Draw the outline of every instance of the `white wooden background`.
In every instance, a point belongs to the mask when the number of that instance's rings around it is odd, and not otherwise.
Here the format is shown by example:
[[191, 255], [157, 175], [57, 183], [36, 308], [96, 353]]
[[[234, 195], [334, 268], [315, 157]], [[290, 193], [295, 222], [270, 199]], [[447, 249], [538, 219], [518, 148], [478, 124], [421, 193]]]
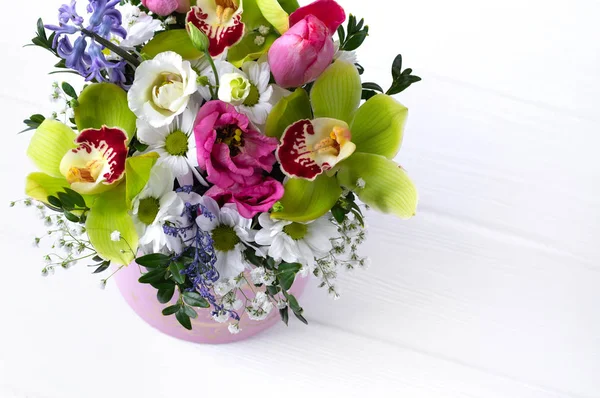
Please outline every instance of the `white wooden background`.
[[60, 273], [49, 279], [40, 278], [41, 254], [30, 246], [41, 225], [27, 209], [8, 209], [8, 201], [22, 197], [23, 178], [32, 168], [24, 155], [29, 135], [15, 135], [27, 115], [47, 108], [51, 77], [44, 74], [55, 61], [41, 50], [20, 48], [33, 34], [37, 15], [52, 22], [61, 0], [6, 1], [2, 11], [0, 104], [3, 126], [1, 153], [1, 254], [0, 397], [56, 398], [218, 396], [319, 396], [513, 398], [600, 397], [600, 138], [600, 3], [593, 0], [514, 0], [492, 1], [466, 0], [374, 1], [340, 0], [347, 10], [366, 18], [373, 32], [359, 55], [370, 79], [389, 85], [388, 66], [398, 51], [424, 80], [398, 97], [411, 110], [404, 147], [398, 159], [420, 187], [421, 199], [419, 215], [408, 223], [370, 213], [371, 234], [367, 249], [373, 260], [372, 268], [342, 277], [343, 300], [334, 302], [314, 286], [302, 297], [310, 328], [295, 322], [287, 329], [282, 325], [252, 340], [229, 346], [201, 346], [181, 342], [159, 334], [139, 320], [123, 302], [114, 285], [101, 292], [85, 267]]

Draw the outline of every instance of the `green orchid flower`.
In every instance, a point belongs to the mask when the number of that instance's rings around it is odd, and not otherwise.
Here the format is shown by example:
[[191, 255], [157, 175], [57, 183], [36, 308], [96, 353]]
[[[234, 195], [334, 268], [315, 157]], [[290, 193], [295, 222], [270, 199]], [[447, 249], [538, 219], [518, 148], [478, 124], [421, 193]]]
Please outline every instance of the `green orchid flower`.
[[[25, 194], [48, 205], [48, 197], [54, 196], [68, 188], [81, 194], [89, 211], [86, 220], [86, 227], [91, 243], [102, 258], [120, 264], [128, 264], [133, 260], [138, 240], [135, 228], [129, 213], [132, 198], [139, 193], [149, 178], [150, 170], [156, 160], [145, 156], [127, 159], [128, 149], [128, 138], [133, 136], [136, 126], [136, 116], [128, 109], [126, 92], [114, 84], [103, 83], [89, 85], [81, 94], [75, 112], [75, 122], [80, 133], [76, 134], [70, 127], [58, 121], [47, 119], [39, 126], [31, 140], [27, 153], [40, 171], [28, 175]], [[119, 242], [111, 241], [110, 233], [119, 230], [123, 239]], [[124, 176], [128, 173], [136, 177], [129, 179]]]
[[389, 96], [381, 94], [371, 98], [360, 107], [362, 87], [359, 73], [354, 65], [337, 60], [316, 81], [311, 91], [310, 98], [305, 90], [299, 89], [278, 103], [269, 116], [266, 126], [266, 135], [281, 138], [281, 143], [276, 154], [283, 172], [290, 178], [285, 185], [285, 194], [281, 201], [284, 210], [272, 214], [273, 218], [302, 222], [311, 221], [325, 214], [336, 204], [344, 188], [355, 192], [364, 203], [384, 213], [390, 213], [402, 218], [411, 218], [415, 213], [418, 200], [417, 190], [403, 169], [393, 161], [401, 146], [408, 109]]

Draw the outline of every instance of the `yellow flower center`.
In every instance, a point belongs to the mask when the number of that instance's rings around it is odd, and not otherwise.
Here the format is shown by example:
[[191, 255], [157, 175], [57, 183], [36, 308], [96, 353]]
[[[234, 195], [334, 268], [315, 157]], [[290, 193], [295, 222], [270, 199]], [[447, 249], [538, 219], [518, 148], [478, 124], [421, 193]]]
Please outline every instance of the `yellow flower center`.
[[94, 183], [98, 178], [104, 167], [104, 160], [92, 160], [87, 163], [83, 168], [76, 167], [74, 166], [70, 168], [66, 176], [67, 181], [71, 184], [78, 182], [83, 182]]
[[322, 154], [330, 154], [337, 157], [340, 153], [341, 146], [350, 141], [351, 139], [351, 132], [347, 129], [340, 126], [335, 126], [332, 131], [328, 137], [320, 141], [314, 146], [313, 151]]
[[222, 24], [230, 20], [234, 13], [237, 11], [238, 7], [233, 0], [216, 0], [215, 2], [217, 6], [216, 9], [217, 18], [218, 18], [221, 24]]

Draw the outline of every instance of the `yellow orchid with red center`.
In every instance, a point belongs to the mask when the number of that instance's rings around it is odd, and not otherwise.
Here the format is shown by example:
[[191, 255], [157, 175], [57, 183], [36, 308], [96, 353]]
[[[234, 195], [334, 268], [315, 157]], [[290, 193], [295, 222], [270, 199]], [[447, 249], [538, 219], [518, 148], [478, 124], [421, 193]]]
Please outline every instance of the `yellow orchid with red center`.
[[281, 143], [276, 153], [283, 172], [290, 178], [285, 185], [285, 195], [281, 201], [284, 210], [272, 214], [273, 218], [302, 222], [313, 220], [325, 214], [336, 204], [344, 188], [355, 192], [363, 202], [380, 211], [394, 214], [402, 218], [409, 218], [415, 214], [418, 197], [415, 187], [402, 168], [393, 161], [400, 148], [408, 109], [389, 96], [381, 94], [372, 97], [360, 107], [362, 88], [359, 73], [354, 65], [341, 61], [335, 61], [316, 81], [309, 96], [305, 90], [299, 89], [276, 105], [267, 120], [266, 131], [269, 136], [281, 137]]
[[[67, 188], [81, 194], [85, 202], [86, 228], [91, 243], [101, 257], [119, 264], [128, 264], [132, 261], [138, 238], [130, 214], [131, 200], [143, 187], [149, 177], [150, 170], [156, 159], [152, 157], [135, 157], [127, 159], [129, 137], [135, 132], [136, 116], [129, 110], [125, 91], [114, 84], [103, 83], [89, 85], [82, 93], [75, 109], [75, 120], [80, 133], [76, 134], [70, 127], [56, 120], [45, 120], [37, 129], [31, 140], [27, 153], [40, 171], [28, 175], [26, 183], [26, 195], [49, 205], [50, 196], [56, 197]], [[113, 242], [109, 235], [116, 230], [120, 231], [123, 241]], [[125, 179], [126, 174], [136, 175], [134, 179]], [[67, 209], [79, 214], [84, 209]]]

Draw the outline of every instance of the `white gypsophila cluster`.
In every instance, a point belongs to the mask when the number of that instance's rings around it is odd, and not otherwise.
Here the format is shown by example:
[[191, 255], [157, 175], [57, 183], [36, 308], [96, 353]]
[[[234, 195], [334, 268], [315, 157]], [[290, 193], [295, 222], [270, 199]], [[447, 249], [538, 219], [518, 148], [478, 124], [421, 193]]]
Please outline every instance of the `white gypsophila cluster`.
[[246, 307], [246, 311], [250, 320], [260, 321], [266, 319], [269, 314], [274, 306], [269, 297], [263, 292], [258, 292], [255, 296], [250, 305], [251, 306]]
[[276, 275], [272, 272], [263, 267], [256, 267], [250, 272], [250, 276], [252, 280], [255, 285], [261, 285], [263, 284], [268, 286], [274, 284], [276, 281]]
[[367, 268], [370, 264], [369, 258], [359, 255], [359, 248], [366, 238], [366, 227], [362, 226], [356, 216], [351, 213], [349, 213], [343, 223], [338, 224], [332, 218], [331, 222], [336, 223], [340, 236], [331, 240], [333, 248], [327, 255], [317, 259], [313, 274], [321, 280], [319, 287], [326, 288], [331, 297], [336, 300], [340, 298], [340, 293], [339, 289], [334, 282], [338, 275], [339, 269], [352, 270], [359, 268]]
[[[22, 203], [25, 207], [34, 208], [37, 212], [39, 217], [48, 229], [45, 235], [34, 238], [33, 246], [41, 248], [49, 248], [51, 251], [43, 256], [45, 265], [41, 272], [43, 276], [53, 275], [57, 267], [68, 269], [77, 264], [79, 261], [93, 257], [96, 253], [89, 241], [85, 228], [81, 225], [68, 221], [64, 215], [55, 213], [49, 214], [44, 204], [34, 201], [30, 199], [22, 200]], [[12, 202], [11, 206], [15, 205], [19, 202]]]
[[72, 101], [65, 93], [60, 86], [58, 82], [54, 82], [52, 85], [52, 92], [50, 96], [50, 100], [52, 104], [53, 111], [52, 112], [52, 118], [58, 120], [62, 120], [65, 124], [74, 117], [74, 113], [72, 105]]

